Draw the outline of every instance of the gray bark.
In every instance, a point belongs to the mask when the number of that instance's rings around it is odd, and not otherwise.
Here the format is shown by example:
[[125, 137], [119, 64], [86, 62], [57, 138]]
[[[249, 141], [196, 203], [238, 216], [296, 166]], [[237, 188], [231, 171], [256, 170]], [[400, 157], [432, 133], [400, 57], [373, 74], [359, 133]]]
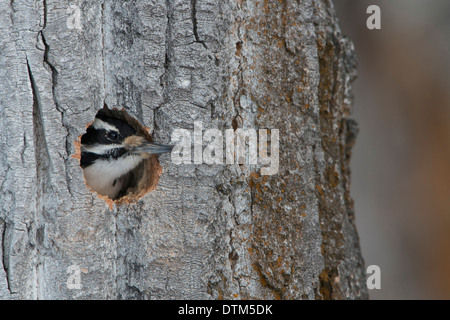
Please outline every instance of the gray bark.
[[[352, 101], [350, 84], [355, 75], [355, 58], [351, 42], [341, 35], [331, 1], [305, 0], [264, 1], [172, 0], [112, 1], [17, 0], [0, 2], [0, 281], [0, 299], [274, 299], [344, 299], [367, 298], [364, 268], [355, 227], [352, 201], [349, 195], [349, 157], [357, 126], [349, 118]], [[134, 203], [110, 207], [87, 188], [77, 159], [71, 157], [75, 152], [75, 142], [105, 103], [110, 107], [123, 108], [150, 130], [156, 142], [168, 143], [175, 128], [193, 129], [193, 121], [202, 121], [204, 128], [280, 128], [280, 167], [276, 176], [260, 176], [260, 165], [174, 165], [167, 155], [159, 157], [163, 172], [157, 188]], [[81, 29], [69, 28], [67, 22], [72, 12], [67, 9], [73, 3], [81, 9]], [[74, 289], [67, 286], [71, 265], [81, 269], [81, 289]]]

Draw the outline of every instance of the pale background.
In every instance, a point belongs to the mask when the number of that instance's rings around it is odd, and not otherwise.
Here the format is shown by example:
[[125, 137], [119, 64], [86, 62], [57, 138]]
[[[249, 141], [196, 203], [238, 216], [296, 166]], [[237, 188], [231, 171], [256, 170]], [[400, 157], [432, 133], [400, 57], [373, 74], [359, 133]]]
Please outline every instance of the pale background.
[[[450, 299], [450, 0], [398, 0], [392, 1], [334, 0], [343, 33], [349, 36], [355, 44], [358, 60], [359, 77], [354, 83], [355, 100], [353, 117], [359, 123], [360, 131], [353, 153], [351, 164], [352, 172], [352, 195], [355, 201], [356, 220], [366, 266], [375, 264], [381, 267], [381, 290], [370, 290], [371, 299]], [[381, 7], [381, 30], [367, 30], [366, 25], [366, 9], [372, 3]]]

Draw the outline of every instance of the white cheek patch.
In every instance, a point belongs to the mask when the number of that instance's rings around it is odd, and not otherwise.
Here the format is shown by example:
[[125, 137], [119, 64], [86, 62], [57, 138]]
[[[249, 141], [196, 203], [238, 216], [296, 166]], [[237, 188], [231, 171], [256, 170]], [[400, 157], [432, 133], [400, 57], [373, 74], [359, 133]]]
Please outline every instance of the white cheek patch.
[[93, 124], [92, 125], [95, 129], [99, 130], [103, 129], [107, 131], [114, 131], [119, 132], [119, 130], [113, 125], [101, 120], [101, 119], [96, 118]]
[[102, 155], [110, 153], [113, 149], [121, 148], [124, 146], [121, 144], [112, 144], [104, 145], [100, 144], [97, 144], [93, 145], [82, 145], [81, 147], [81, 151], [84, 152], [88, 152], [97, 154]]

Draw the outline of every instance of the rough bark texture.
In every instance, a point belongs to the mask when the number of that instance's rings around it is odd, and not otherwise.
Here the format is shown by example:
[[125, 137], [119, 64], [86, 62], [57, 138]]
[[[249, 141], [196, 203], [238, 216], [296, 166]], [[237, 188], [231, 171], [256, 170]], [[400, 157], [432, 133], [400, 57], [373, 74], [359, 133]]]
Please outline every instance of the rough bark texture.
[[[351, 104], [351, 82], [355, 74], [355, 59], [351, 42], [341, 36], [332, 3], [324, 0], [268, 0], [262, 1], [177, 0], [113, 1], [16, 0], [0, 2], [0, 299], [210, 299], [343, 299], [366, 298], [365, 274], [354, 223], [352, 200], [349, 195], [349, 157], [357, 126], [349, 118]], [[276, 176], [260, 176], [260, 165], [173, 165], [167, 155], [159, 158], [164, 171], [157, 188], [134, 204], [118, 206], [111, 209], [85, 186], [78, 160], [70, 157], [75, 151], [74, 142], [104, 103], [111, 107], [124, 108], [150, 130], [156, 142], [167, 143], [174, 128], [193, 129], [193, 121], [203, 121], [203, 128], [280, 128], [280, 167]], [[71, 289], [66, 285], [71, 264], [81, 269], [81, 289]], [[81, 29], [68, 28], [69, 5], [77, 5], [81, 11]]]

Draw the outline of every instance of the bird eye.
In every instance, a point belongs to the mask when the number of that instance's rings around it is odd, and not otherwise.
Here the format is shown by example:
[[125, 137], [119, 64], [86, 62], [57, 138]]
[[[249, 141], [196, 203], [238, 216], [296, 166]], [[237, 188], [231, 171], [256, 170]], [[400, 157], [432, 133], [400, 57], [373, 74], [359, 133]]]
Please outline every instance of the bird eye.
[[111, 131], [107, 133], [107, 137], [109, 140], [114, 141], [114, 142], [118, 140], [119, 136], [119, 134], [117, 132]]

